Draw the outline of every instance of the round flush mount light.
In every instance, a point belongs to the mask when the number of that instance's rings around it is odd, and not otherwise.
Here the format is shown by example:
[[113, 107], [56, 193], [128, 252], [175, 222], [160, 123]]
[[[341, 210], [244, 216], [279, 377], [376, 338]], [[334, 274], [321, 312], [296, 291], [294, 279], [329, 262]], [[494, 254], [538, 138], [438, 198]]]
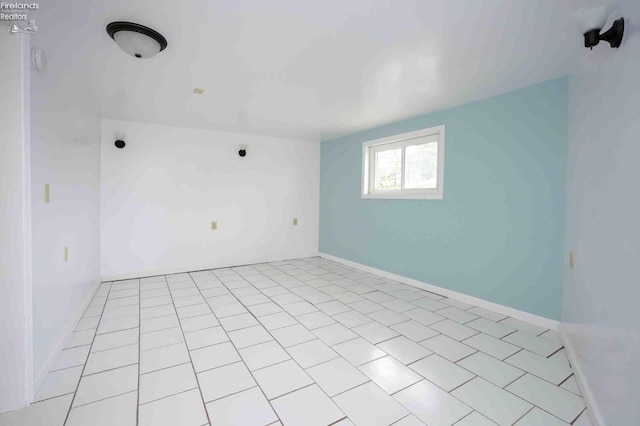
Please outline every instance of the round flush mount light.
[[167, 47], [167, 41], [161, 34], [154, 30], [145, 26], [138, 24], [129, 22], [117, 21], [107, 25], [106, 30], [109, 35], [116, 43], [120, 48], [128, 54], [137, 58], [149, 58], [154, 56]]

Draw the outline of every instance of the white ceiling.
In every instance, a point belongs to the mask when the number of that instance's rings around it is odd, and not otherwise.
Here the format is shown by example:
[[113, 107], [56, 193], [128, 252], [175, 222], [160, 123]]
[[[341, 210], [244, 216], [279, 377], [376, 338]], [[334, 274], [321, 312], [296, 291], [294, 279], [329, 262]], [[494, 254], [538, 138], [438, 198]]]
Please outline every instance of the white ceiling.
[[[49, 53], [50, 68], [47, 76], [52, 90], [65, 91], [68, 102], [82, 103], [82, 108], [100, 117], [315, 140], [325, 140], [498, 94], [567, 74], [581, 48], [582, 39], [570, 17], [586, 0], [191, 0], [187, 1], [149, 0], [52, 0], [40, 4], [38, 36], [33, 40]], [[128, 20], [152, 27], [168, 38], [168, 48], [152, 59], [140, 60], [124, 54], [105, 32], [105, 25], [115, 20]], [[194, 86], [206, 89], [202, 96], [192, 94]]]

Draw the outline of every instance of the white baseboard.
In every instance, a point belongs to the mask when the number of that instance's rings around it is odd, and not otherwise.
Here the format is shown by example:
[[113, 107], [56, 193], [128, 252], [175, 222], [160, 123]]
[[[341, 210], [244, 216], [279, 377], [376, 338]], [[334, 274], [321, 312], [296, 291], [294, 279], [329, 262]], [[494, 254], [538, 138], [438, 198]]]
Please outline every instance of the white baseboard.
[[79, 321], [93, 298], [101, 283], [100, 281], [97, 281], [89, 291], [73, 318], [68, 324], [56, 343], [55, 348], [49, 355], [45, 362], [39, 371], [35, 373], [35, 377], [32, 397], [30, 403], [32, 402], [50, 370], [54, 365], [68, 340], [75, 329]]
[[263, 263], [277, 262], [286, 260], [318, 256], [317, 252], [311, 252], [284, 257], [272, 258], [263, 258], [247, 259], [238, 261], [222, 263], [217, 263], [213, 262], [206, 265], [199, 265], [188, 267], [157, 269], [139, 271], [113, 275], [106, 275], [102, 277], [102, 282], [107, 282], [163, 275], [167, 275], [190, 272], [224, 268]]
[[566, 328], [567, 328], [566, 324], [560, 323], [559, 334], [570, 362], [575, 378], [588, 410], [592, 422], [594, 426], [605, 426], [605, 423], [594, 396], [589, 387], [576, 353]]
[[317, 256], [369, 272], [422, 289], [486, 309], [520, 320], [545, 328], [557, 331], [559, 328], [559, 322], [554, 320], [509, 307], [482, 299], [430, 284], [417, 280], [392, 273], [331, 255], [319, 252]]

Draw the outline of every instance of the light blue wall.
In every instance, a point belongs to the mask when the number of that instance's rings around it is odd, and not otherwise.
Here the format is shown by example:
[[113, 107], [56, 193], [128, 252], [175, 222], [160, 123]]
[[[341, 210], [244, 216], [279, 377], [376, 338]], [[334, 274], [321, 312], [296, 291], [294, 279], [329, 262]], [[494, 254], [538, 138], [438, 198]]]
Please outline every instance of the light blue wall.
[[[568, 118], [567, 79], [561, 78], [495, 97], [322, 143], [321, 152], [320, 227], [320, 251], [329, 254], [553, 319], [559, 319], [561, 307], [564, 221], [564, 200]], [[362, 143], [369, 140], [441, 124], [446, 125], [446, 162], [443, 200], [361, 200]]]

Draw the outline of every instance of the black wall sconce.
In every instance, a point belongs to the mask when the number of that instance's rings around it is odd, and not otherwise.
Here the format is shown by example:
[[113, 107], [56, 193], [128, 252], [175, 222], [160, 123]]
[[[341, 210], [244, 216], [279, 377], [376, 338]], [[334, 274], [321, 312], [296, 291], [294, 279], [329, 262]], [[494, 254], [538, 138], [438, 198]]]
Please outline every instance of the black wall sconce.
[[240, 157], [245, 157], [247, 154], [247, 145], [240, 145], [240, 151], [239, 149], [238, 153]]
[[114, 144], [117, 148], [121, 149], [125, 147], [126, 145], [125, 141], [121, 139], [117, 139]]
[[587, 6], [579, 10], [574, 14], [574, 18], [577, 22], [581, 31], [584, 36], [584, 43], [585, 47], [592, 49], [602, 40], [608, 42], [612, 48], [619, 48], [623, 39], [625, 26], [623, 17], [615, 20], [611, 28], [603, 33], [601, 33], [608, 17], [614, 9], [614, 4], [605, 2]]

